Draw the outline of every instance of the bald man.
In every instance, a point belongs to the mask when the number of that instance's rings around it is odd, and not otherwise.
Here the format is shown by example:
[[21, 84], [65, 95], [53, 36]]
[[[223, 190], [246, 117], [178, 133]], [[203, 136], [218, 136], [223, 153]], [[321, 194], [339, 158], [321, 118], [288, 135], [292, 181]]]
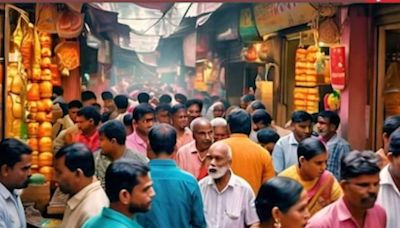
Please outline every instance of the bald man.
[[211, 124], [209, 120], [200, 116], [192, 121], [190, 127], [193, 133], [194, 141], [191, 142], [181, 147], [178, 151], [176, 155], [176, 160], [179, 167], [186, 171], [190, 173], [199, 180], [207, 176], [207, 166], [206, 157], [208, 150], [211, 145], [213, 141], [213, 129]]
[[205, 210], [205, 215], [208, 227], [236, 227], [240, 228], [249, 227], [257, 227], [259, 221], [254, 204], [255, 195], [250, 185], [245, 180], [240, 177], [235, 175], [230, 168], [232, 163], [232, 151], [228, 145], [220, 141], [213, 144], [209, 149], [207, 159], [209, 161], [208, 172], [209, 176], [202, 179], [199, 183], [203, 198]]

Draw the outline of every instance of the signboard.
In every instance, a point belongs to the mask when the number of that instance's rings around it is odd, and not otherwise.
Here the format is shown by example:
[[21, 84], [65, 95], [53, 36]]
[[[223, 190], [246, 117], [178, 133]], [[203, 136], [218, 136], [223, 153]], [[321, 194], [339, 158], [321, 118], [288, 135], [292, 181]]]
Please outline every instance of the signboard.
[[341, 90], [345, 88], [345, 72], [346, 68], [345, 63], [346, 60], [345, 55], [346, 55], [345, 48], [344, 46], [337, 46], [335, 47], [331, 47], [330, 50], [331, 70], [331, 83], [333, 88], [336, 89]]
[[260, 40], [255, 23], [253, 17], [252, 10], [249, 6], [249, 8], [245, 8], [240, 11], [240, 17], [239, 32], [241, 37], [243, 41], [248, 43], [254, 41], [258, 41]]
[[261, 3], [255, 4], [254, 8], [254, 12], [255, 20], [259, 34], [262, 36], [275, 32], [279, 30], [303, 24], [311, 21], [315, 14], [315, 9], [308, 3], [303, 3], [296, 2], [292, 3]]

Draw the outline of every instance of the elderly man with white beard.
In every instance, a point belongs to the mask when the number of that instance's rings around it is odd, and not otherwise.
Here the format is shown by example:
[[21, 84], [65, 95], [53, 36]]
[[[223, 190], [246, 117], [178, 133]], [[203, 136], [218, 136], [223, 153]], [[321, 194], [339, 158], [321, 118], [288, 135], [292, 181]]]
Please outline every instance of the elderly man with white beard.
[[230, 168], [232, 161], [232, 152], [229, 146], [222, 142], [215, 142], [209, 149], [207, 156], [209, 162], [208, 172], [209, 176], [206, 177], [199, 182], [204, 202], [205, 211], [205, 215], [207, 223], [207, 227], [257, 227], [259, 222], [254, 203], [255, 197], [254, 193], [250, 185], [242, 178], [234, 174]]

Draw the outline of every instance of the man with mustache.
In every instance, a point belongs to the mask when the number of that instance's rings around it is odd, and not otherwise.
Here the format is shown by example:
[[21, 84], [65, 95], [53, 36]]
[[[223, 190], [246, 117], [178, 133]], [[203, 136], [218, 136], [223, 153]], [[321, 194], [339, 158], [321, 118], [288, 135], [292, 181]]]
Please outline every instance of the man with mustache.
[[15, 139], [3, 139], [0, 144], [0, 227], [26, 227], [26, 220], [23, 206], [17, 189], [27, 188], [28, 184], [28, 180], [31, 175], [32, 151], [27, 145]]
[[176, 160], [179, 167], [186, 171], [190, 173], [199, 180], [207, 175], [207, 166], [206, 157], [208, 150], [211, 145], [213, 141], [213, 130], [210, 122], [207, 118], [199, 117], [192, 121], [191, 126], [190, 125], [193, 135], [194, 141], [181, 147], [178, 151], [176, 156]]
[[106, 193], [110, 201], [110, 208], [105, 207], [100, 214], [90, 219], [84, 224], [83, 228], [112, 227], [126, 227], [137, 228], [141, 227], [136, 221], [134, 216], [136, 213], [147, 212], [151, 206], [152, 199], [155, 195], [152, 185], [151, 179], [149, 175], [149, 167], [142, 163], [137, 162], [133, 160], [122, 159], [114, 162], [107, 168], [105, 179], [106, 183]]
[[215, 142], [210, 148], [207, 157], [210, 163], [208, 167], [209, 176], [202, 179], [199, 183], [204, 201], [205, 211], [205, 215], [208, 227], [254, 227], [252, 226], [258, 227], [259, 220], [256, 211], [254, 202], [255, 196], [251, 186], [242, 178], [234, 174], [231, 169], [232, 157], [232, 152], [229, 146], [222, 142]]
[[386, 212], [382, 207], [375, 203], [379, 189], [379, 175], [380, 169], [378, 165], [379, 160], [377, 155], [371, 151], [353, 151], [344, 158], [341, 163], [341, 175], [342, 179], [340, 183], [345, 195], [337, 201], [326, 207], [313, 216], [309, 221], [307, 228], [356, 228], [360, 227], [367, 228], [385, 228], [387, 223]]
[[388, 218], [387, 228], [396, 227], [400, 226], [400, 219], [399, 215], [400, 207], [400, 130], [397, 130], [391, 134], [388, 150], [387, 157], [389, 161], [389, 165], [385, 166], [381, 171], [380, 174], [381, 181], [380, 182], [380, 190], [378, 196], [377, 202], [386, 210]]
[[344, 156], [350, 152], [351, 150], [350, 144], [344, 139], [337, 134], [337, 130], [340, 124], [340, 119], [339, 115], [335, 112], [331, 111], [323, 111], [318, 114], [317, 124], [318, 133], [321, 140], [326, 143], [329, 154], [327, 165], [327, 170], [331, 172], [340, 181], [340, 162]]

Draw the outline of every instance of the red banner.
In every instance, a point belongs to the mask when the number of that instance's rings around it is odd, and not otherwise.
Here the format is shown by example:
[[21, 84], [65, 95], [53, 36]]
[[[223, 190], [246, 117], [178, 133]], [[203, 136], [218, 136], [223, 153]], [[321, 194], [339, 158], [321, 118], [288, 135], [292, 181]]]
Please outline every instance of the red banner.
[[341, 90], [345, 88], [345, 78], [346, 64], [345, 66], [346, 58], [345, 47], [343, 46], [337, 46], [335, 47], [331, 47], [330, 50], [331, 70], [331, 83], [333, 88], [336, 89]]

